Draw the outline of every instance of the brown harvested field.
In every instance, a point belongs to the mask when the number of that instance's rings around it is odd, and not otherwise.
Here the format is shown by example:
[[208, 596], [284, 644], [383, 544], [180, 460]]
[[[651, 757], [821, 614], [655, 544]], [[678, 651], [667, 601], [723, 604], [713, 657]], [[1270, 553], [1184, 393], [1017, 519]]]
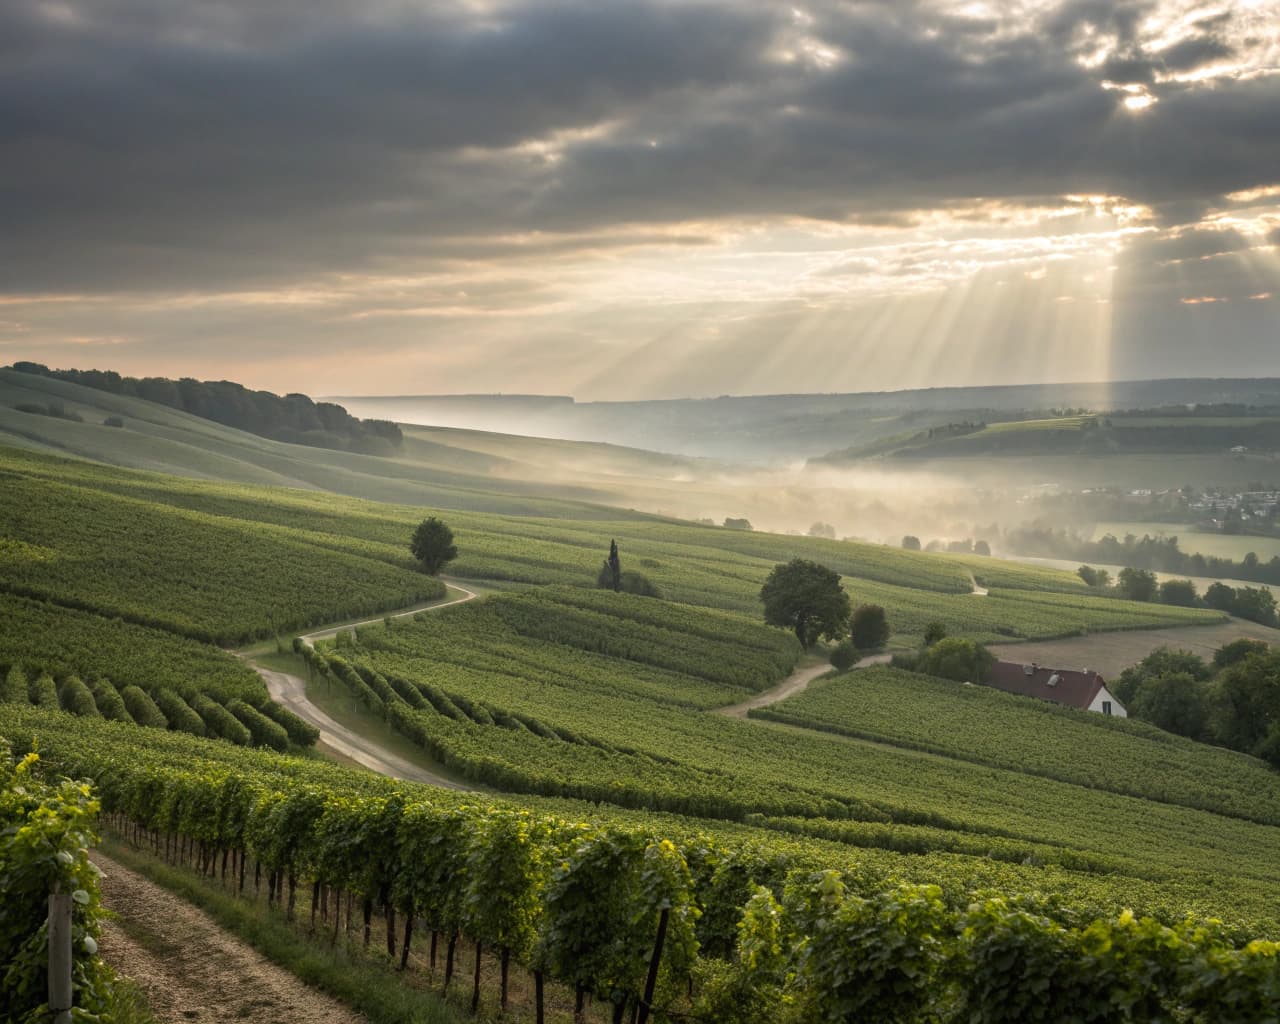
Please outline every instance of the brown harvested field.
[[1280, 646], [1280, 630], [1233, 618], [1230, 622], [1218, 625], [1099, 633], [1063, 639], [1024, 643], [992, 645], [990, 649], [1002, 660], [1025, 663], [1033, 661], [1053, 668], [1074, 669], [1090, 668], [1110, 679], [1160, 646], [1188, 650], [1207, 658], [1219, 647], [1241, 636], [1262, 639]]

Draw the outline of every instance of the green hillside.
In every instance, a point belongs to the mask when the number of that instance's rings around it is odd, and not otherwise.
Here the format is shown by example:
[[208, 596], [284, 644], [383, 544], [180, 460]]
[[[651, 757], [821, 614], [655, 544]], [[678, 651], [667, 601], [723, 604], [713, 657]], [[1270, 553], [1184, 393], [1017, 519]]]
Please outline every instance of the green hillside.
[[893, 436], [833, 452], [812, 461], [816, 465], [840, 465], [871, 458], [890, 460], [927, 460], [990, 456], [1120, 456], [1129, 455], [1222, 454], [1238, 448], [1253, 454], [1274, 456], [1280, 449], [1280, 416], [1273, 408], [1242, 415], [1236, 409], [1218, 415], [1211, 409], [1178, 415], [1160, 415], [1146, 412], [1125, 414], [1094, 414], [993, 422], [957, 422]]
[[1140, 721], [1085, 713], [1044, 702], [1008, 695], [992, 688], [955, 683], [883, 666], [820, 680], [803, 693], [752, 713], [753, 717], [859, 738], [1102, 790], [1280, 825], [1280, 776], [1256, 759], [1175, 736]]
[[[141, 617], [158, 615], [192, 636], [248, 636], [254, 601], [277, 610], [261, 614], [256, 632], [287, 629], [322, 618], [371, 613], [424, 596], [422, 577], [410, 571], [406, 538], [428, 509], [387, 505], [316, 492], [197, 481], [29, 454], [0, 449], [0, 470], [13, 474], [11, 538], [59, 553], [48, 572], [34, 568], [30, 556], [8, 558], [0, 573], [13, 589], [123, 614], [137, 591]], [[587, 506], [588, 519], [501, 515], [433, 507], [455, 530], [461, 554], [450, 570], [463, 578], [541, 585], [554, 583], [591, 586], [611, 537], [623, 547], [628, 566], [642, 571], [673, 601], [758, 615], [758, 590], [773, 565], [799, 555], [821, 561], [847, 577], [846, 586], [855, 602], [876, 601], [889, 609], [899, 645], [915, 644], [929, 620], [943, 621], [957, 634], [983, 639], [1048, 637], [1088, 630], [1220, 621], [1218, 613], [1094, 597], [1075, 574], [974, 557], [910, 552], [886, 546], [730, 530]], [[73, 578], [76, 560], [130, 557], [111, 550], [105, 538], [136, 515], [158, 538], [145, 552], [151, 568], [133, 582], [106, 568], [91, 579]], [[195, 592], [175, 603], [164, 597], [202, 557], [213, 561]], [[222, 564], [219, 551], [193, 551], [203, 530], [233, 549]], [[307, 598], [285, 596], [289, 572], [306, 583]], [[260, 577], [263, 597], [235, 581]], [[987, 598], [972, 595], [974, 577], [991, 589]], [[61, 536], [54, 525], [62, 518], [68, 526]]]
[[[614, 493], [575, 481], [560, 483], [539, 478], [539, 467], [450, 445], [433, 432], [410, 430], [394, 458], [314, 448], [266, 439], [142, 399], [119, 396], [50, 378], [0, 369], [0, 441], [12, 445], [115, 465], [184, 476], [242, 483], [314, 489], [378, 500], [522, 514], [593, 516], [593, 510], [581, 503], [611, 500]], [[52, 400], [72, 419], [22, 411], [19, 406], [47, 406]], [[597, 454], [602, 446], [561, 442], [563, 459], [570, 460], [578, 449]], [[662, 458], [636, 452], [637, 469], [662, 470]], [[629, 466], [630, 449], [611, 448], [608, 455], [617, 467]], [[668, 468], [672, 474], [685, 470], [688, 460], [675, 460]], [[109, 417], [119, 417], [124, 426], [104, 426]]]
[[[507, 514], [500, 491], [478, 492], [474, 508], [447, 507], [460, 491], [439, 485], [440, 505], [388, 504], [322, 491], [172, 475], [0, 447], [0, 736], [40, 748], [58, 769], [97, 779], [109, 809], [142, 826], [241, 851], [306, 880], [353, 883], [334, 836], [380, 834], [378, 850], [359, 848], [367, 868], [420, 861], [417, 844], [474, 820], [476, 843], [489, 842], [492, 815], [518, 814], [543, 866], [623, 849], [662, 863], [707, 921], [692, 932], [707, 956], [731, 954], [741, 908], [760, 881], [792, 907], [822, 868], [868, 900], [896, 900], [900, 882], [936, 886], [936, 926], [962, 936], [975, 899], [1030, 900], [1062, 928], [1107, 927], [1126, 908], [1157, 918], [1167, 930], [1187, 916], [1225, 920], [1224, 942], [1275, 934], [1280, 905], [1280, 791], [1261, 762], [1171, 738], [1136, 723], [1104, 723], [1006, 698], [970, 700], [966, 690], [885, 670], [856, 672], [778, 706], [775, 721], [741, 720], [714, 712], [783, 681], [803, 657], [791, 634], [761, 624], [757, 592], [775, 563], [802, 556], [835, 567], [853, 600], [883, 603], [899, 646], [916, 646], [927, 623], [942, 621], [952, 635], [994, 639], [1221, 621], [1216, 613], [1096, 597], [1074, 574], [987, 559], [704, 526], [590, 504], [523, 498], [522, 514]], [[449, 570], [504, 590], [485, 599], [342, 633], [304, 655], [276, 654], [319, 686], [344, 691], [452, 774], [502, 795], [455, 797], [388, 782], [344, 767], [235, 749], [304, 747], [315, 733], [271, 704], [246, 663], [215, 646], [414, 602], [439, 592], [437, 583], [412, 570], [405, 546], [415, 524], [433, 511], [453, 526], [460, 554]], [[626, 567], [645, 573], [663, 598], [597, 591], [594, 579], [612, 538]], [[508, 459], [491, 438], [463, 437], [456, 449], [479, 461]], [[364, 815], [404, 817], [396, 832], [364, 832]], [[531, 442], [508, 460], [552, 458]], [[556, 885], [533, 864], [519, 878]], [[436, 899], [418, 888], [404, 899]]]
[[[906, 744], [866, 744], [815, 730], [788, 730], [698, 712], [708, 687], [720, 687], [724, 704], [785, 674], [787, 663], [774, 658], [745, 624], [736, 648], [769, 674], [750, 676], [716, 649], [721, 640], [699, 639], [696, 614], [641, 622], [646, 599], [601, 593], [586, 602], [572, 591], [547, 589], [530, 596], [505, 596], [423, 617], [414, 624], [363, 628], [358, 643], [327, 649], [335, 679], [348, 679], [346, 665], [361, 667], [388, 684], [377, 704], [391, 721], [453, 770], [497, 788], [732, 820], [753, 820], [805, 834], [838, 836], [854, 845], [903, 850], [940, 849], [1020, 862], [1028, 858], [1074, 868], [1148, 878], [1189, 879], [1212, 866], [1243, 879], [1271, 879], [1280, 844], [1280, 825], [1280, 788], [1262, 763], [1206, 751], [1195, 772], [1197, 747], [1178, 741], [1172, 751], [1150, 740], [1150, 728], [1105, 735], [1096, 756], [1116, 759], [1111, 793], [1084, 776], [1055, 778], [1022, 769], [1016, 747], [1002, 756], [1000, 736], [1010, 727], [1028, 746], [1047, 729], [1045, 716], [1013, 717], [968, 738], [979, 750], [923, 755]], [[924, 714], [902, 707], [909, 736], [925, 734]], [[1215, 776], [1232, 780], [1217, 805], [1205, 793]], [[543, 728], [503, 726], [510, 716], [523, 716]], [[487, 713], [454, 715], [452, 710], [478, 702]], [[1183, 759], [1181, 782], [1162, 766]], [[924, 689], [917, 698], [925, 709], [932, 696]]]

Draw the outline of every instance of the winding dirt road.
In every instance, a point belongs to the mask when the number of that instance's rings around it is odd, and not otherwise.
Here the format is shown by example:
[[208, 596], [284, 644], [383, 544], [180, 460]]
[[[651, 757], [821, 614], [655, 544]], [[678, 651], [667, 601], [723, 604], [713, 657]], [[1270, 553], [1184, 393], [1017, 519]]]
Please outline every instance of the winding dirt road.
[[[339, 723], [308, 699], [305, 680], [292, 674], [267, 668], [248, 659], [249, 663], [265, 682], [271, 698], [320, 730], [318, 745], [371, 770], [390, 777], [457, 790], [466, 790], [470, 787], [425, 769], [383, 748], [379, 744]], [[711, 710], [714, 714], [746, 720], [749, 710], [774, 704], [805, 690], [813, 680], [831, 671], [832, 665], [821, 663], [797, 669], [779, 684], [742, 702]], [[391, 615], [393, 619], [441, 609], [476, 599], [476, 593], [454, 582], [447, 582], [447, 588], [462, 595], [448, 601], [416, 607]], [[386, 616], [330, 627], [301, 636], [302, 642], [308, 646], [347, 630], [384, 621]], [[890, 654], [863, 657], [853, 668], [889, 662]]]
[[450, 600], [420, 605], [386, 616], [381, 616], [357, 622], [348, 622], [300, 636], [301, 642], [313, 648], [315, 641], [332, 638], [340, 632], [356, 629], [361, 626], [378, 624], [384, 622], [386, 618], [397, 619], [411, 616], [427, 611], [438, 611], [451, 606], [467, 602], [477, 598], [478, 594], [455, 582], [443, 579], [448, 591], [453, 591], [463, 595]]
[[[271, 698], [320, 730], [318, 744], [359, 765], [386, 776], [456, 790], [466, 790], [471, 788], [423, 768], [383, 748], [378, 744], [339, 723], [308, 699], [304, 679], [286, 672], [269, 669], [248, 659], [249, 663], [265, 682]], [[426, 606], [418, 606], [390, 616], [394, 619], [415, 615], [424, 611], [434, 611], [476, 599], [476, 593], [455, 583], [446, 583], [448, 589], [463, 595], [454, 599]], [[315, 641], [329, 638], [340, 632], [364, 625], [381, 623], [385, 616], [360, 622], [326, 628], [300, 637], [307, 646], [314, 646]]]

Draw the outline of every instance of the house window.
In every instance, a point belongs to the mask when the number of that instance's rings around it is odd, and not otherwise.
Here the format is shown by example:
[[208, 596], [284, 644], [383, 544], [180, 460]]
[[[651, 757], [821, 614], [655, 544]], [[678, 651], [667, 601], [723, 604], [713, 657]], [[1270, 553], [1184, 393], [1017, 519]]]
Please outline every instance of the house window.
[[1112, 714], [1112, 701], [1102, 701], [1102, 711], [1104, 715], [1111, 716]]

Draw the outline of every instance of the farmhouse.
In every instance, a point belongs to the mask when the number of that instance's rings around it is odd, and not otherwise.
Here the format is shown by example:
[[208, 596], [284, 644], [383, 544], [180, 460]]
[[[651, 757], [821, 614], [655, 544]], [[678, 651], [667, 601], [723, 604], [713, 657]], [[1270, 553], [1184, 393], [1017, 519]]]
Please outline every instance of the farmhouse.
[[1108, 689], [1103, 678], [1097, 673], [1089, 670], [1075, 671], [1045, 668], [1034, 663], [1024, 664], [1001, 661], [994, 665], [985, 681], [986, 685], [1014, 694], [1034, 697], [1066, 706], [1117, 717], [1127, 717], [1127, 711], [1121, 703]]

